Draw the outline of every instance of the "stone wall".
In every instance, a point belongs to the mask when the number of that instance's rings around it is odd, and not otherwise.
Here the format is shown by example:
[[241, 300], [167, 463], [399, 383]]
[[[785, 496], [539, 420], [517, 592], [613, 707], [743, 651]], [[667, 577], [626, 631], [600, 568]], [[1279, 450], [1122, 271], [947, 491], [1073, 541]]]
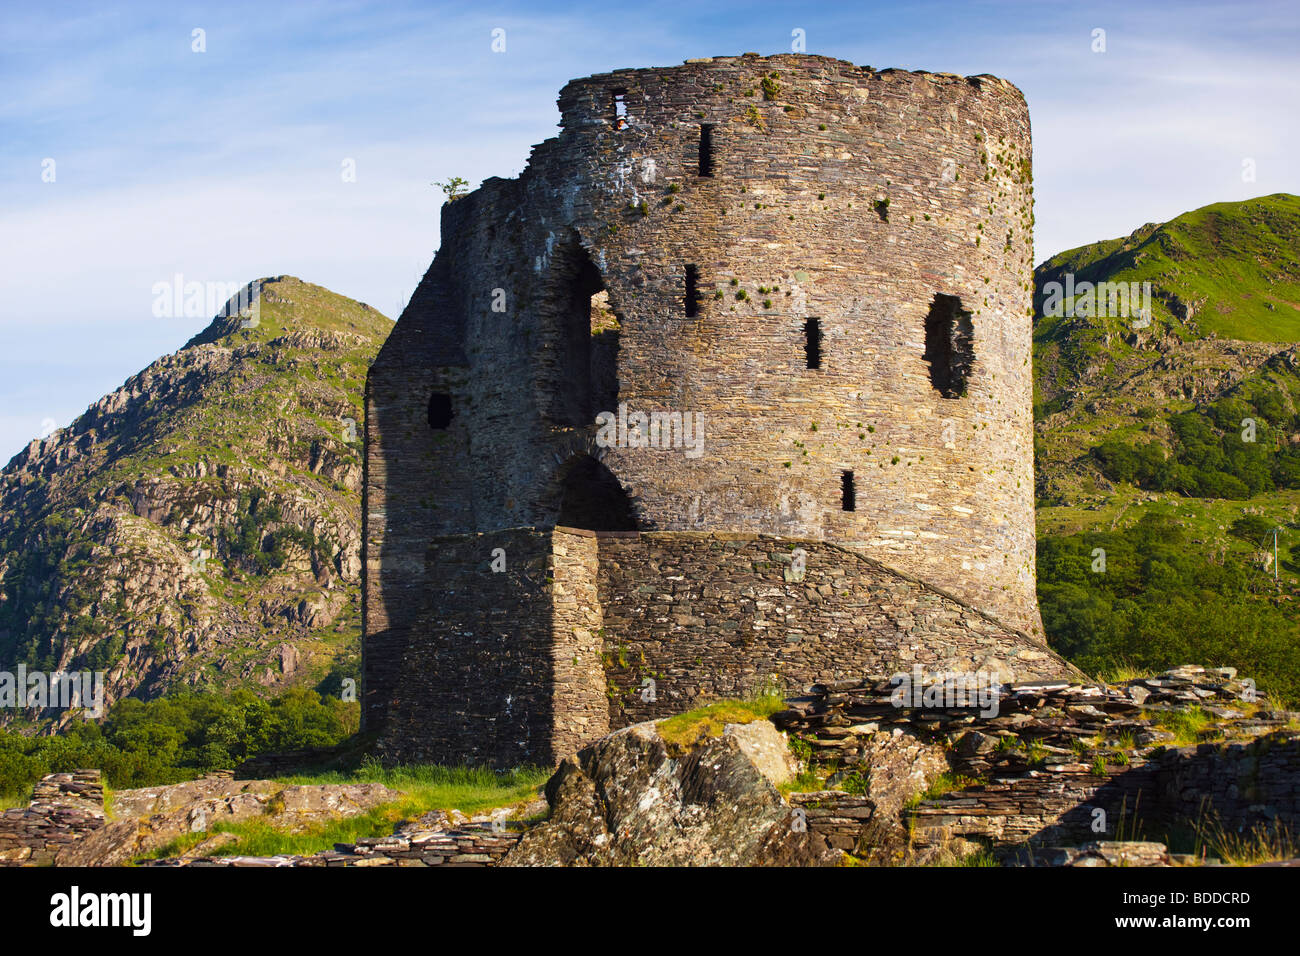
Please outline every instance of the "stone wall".
[[677, 713], [715, 699], [745, 696], [771, 686], [796, 695], [819, 683], [911, 669], [997, 672], [1005, 681], [1067, 676], [1076, 672], [1037, 641], [937, 589], [838, 544], [765, 535], [691, 532], [601, 533], [559, 527], [547, 533], [528, 529], [435, 538], [426, 555], [428, 583], [407, 642], [386, 646], [366, 643], [365, 709], [373, 716], [383, 714], [378, 747], [386, 759], [494, 764], [554, 763], [617, 726]]
[[[1192, 844], [1199, 831], [1204, 844], [1218, 833], [1249, 834], [1257, 827], [1296, 829], [1300, 822], [1300, 742], [1292, 713], [1267, 709], [1267, 702], [1230, 675], [1188, 667], [1114, 687], [1058, 681], [1008, 685], [1001, 689], [995, 715], [981, 715], [975, 707], [894, 707], [886, 679], [821, 686], [772, 719], [806, 746], [816, 765], [873, 778], [881, 744], [898, 734], [941, 747], [958, 788], [882, 814], [880, 794], [826, 790], [791, 798], [806, 810], [809, 830], [831, 847], [852, 852], [878, 852], [902, 823], [908, 855], [924, 858], [959, 843], [992, 847], [996, 855], [1022, 862], [1061, 865], [1061, 848], [1101, 840], [1149, 838]], [[1172, 712], [1195, 707], [1212, 721], [1205, 732], [1221, 739], [1181, 748], [1161, 724]]]
[[412, 627], [388, 632], [408, 636], [385, 645], [367, 644], [364, 666], [364, 708], [373, 727], [382, 728], [377, 746], [380, 754], [390, 760], [484, 763], [507, 767], [525, 763], [551, 763], [607, 730], [607, 706], [598, 645], [600, 610], [595, 598], [595, 537], [591, 534], [516, 529], [468, 536], [445, 536], [432, 539], [425, 556], [425, 587], [411, 613]]
[[51, 865], [60, 849], [105, 825], [103, 788], [99, 770], [80, 770], [74, 772], [48, 775], [37, 783], [28, 807], [8, 809], [0, 816], [0, 866]]
[[[610, 684], [612, 726], [675, 714], [714, 699], [746, 696], [773, 684], [788, 693], [805, 693], [813, 684], [909, 670], [916, 664], [933, 673], [944, 670], [997, 672], [1005, 681], [1068, 676], [1073, 670], [1034, 640], [933, 587], [888, 568], [853, 550], [832, 543], [748, 534], [663, 532], [600, 536], [600, 584], [607, 679]], [[646, 680], [654, 680], [654, 701], [648, 700]]]

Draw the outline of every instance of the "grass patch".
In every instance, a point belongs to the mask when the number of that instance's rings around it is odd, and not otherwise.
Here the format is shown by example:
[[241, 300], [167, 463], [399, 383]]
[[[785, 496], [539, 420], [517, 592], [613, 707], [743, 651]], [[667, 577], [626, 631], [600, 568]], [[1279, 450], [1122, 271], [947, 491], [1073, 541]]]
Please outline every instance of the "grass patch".
[[1176, 710], [1158, 714], [1154, 719], [1155, 725], [1175, 735], [1175, 743], [1180, 746], [1190, 746], [1203, 742], [1212, 737], [1221, 736], [1221, 732], [1212, 728], [1213, 718], [1198, 706], [1182, 710]]
[[702, 740], [720, 736], [727, 724], [744, 724], [767, 718], [786, 707], [782, 694], [772, 691], [766, 691], [748, 700], [723, 700], [660, 721], [657, 725], [657, 730], [662, 739], [672, 748], [688, 748]]
[[946, 772], [939, 775], [927, 789], [912, 796], [903, 807], [906, 811], [918, 806], [923, 802], [936, 799], [948, 793], [961, 790], [971, 786], [979, 785], [983, 781], [964, 775]]
[[1300, 856], [1300, 843], [1287, 827], [1276, 822], [1271, 826], [1260, 824], [1243, 833], [1230, 833], [1217, 823], [1199, 827], [1197, 856], [1202, 856], [1207, 852], [1232, 865], [1247, 866], [1293, 859]]

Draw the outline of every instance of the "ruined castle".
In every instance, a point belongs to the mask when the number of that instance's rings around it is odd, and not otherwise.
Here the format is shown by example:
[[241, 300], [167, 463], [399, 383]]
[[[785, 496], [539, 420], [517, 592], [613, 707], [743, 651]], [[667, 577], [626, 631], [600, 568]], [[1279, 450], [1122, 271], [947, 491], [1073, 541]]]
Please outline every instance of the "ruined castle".
[[996, 670], [1009, 680], [1058, 676], [1066, 666], [1046, 648], [1036, 603], [1031, 396], [1032, 189], [1029, 115], [1021, 92], [1002, 79], [867, 68], [824, 57], [751, 55], [697, 59], [674, 68], [621, 70], [568, 83], [560, 93], [561, 133], [536, 147], [518, 179], [494, 179], [442, 207], [441, 248], [370, 371], [365, 401], [363, 721], [389, 759], [550, 763], [615, 727], [778, 683], [786, 689], [914, 667]]

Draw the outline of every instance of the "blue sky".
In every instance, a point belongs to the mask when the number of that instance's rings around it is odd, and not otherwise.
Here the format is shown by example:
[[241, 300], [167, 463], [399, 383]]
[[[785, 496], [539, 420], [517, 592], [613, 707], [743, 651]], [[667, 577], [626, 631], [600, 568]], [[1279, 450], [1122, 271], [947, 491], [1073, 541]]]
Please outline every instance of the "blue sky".
[[[1030, 2], [783, 4], [745, 2], [618, 4], [331, 2], [306, 3], [182, 3], [5, 4], [0, 24], [0, 462], [52, 425], [65, 426], [91, 402], [207, 324], [207, 317], [155, 318], [153, 285], [181, 273], [186, 280], [230, 282], [288, 273], [361, 300], [395, 317], [437, 248], [441, 193], [430, 184], [457, 174], [472, 182], [520, 173], [532, 145], [557, 132], [556, 94], [568, 79], [623, 67], [675, 64], [693, 56], [790, 52], [792, 30], [804, 30], [808, 51], [865, 64], [1006, 77], [1026, 92], [1033, 124], [1038, 258], [1217, 201], [1299, 189], [1300, 7], [1292, 0], [1231, 4]], [[506, 30], [505, 53], [490, 50], [495, 28]], [[193, 30], [203, 29], [206, 52], [193, 52]], [[1096, 29], [1105, 30], [1105, 52], [1093, 52]], [[1254, 163], [1255, 182], [1242, 181], [1246, 160]], [[355, 164], [355, 182], [343, 181], [347, 160]], [[42, 181], [51, 158], [55, 181]]]

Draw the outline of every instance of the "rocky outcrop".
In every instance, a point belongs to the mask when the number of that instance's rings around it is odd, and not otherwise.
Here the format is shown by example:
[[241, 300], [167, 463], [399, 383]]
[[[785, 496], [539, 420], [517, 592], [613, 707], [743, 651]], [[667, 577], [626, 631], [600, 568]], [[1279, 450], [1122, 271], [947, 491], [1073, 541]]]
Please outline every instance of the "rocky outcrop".
[[321, 785], [286, 785], [270, 781], [236, 781], [220, 775], [180, 784], [114, 792], [112, 806], [114, 819], [95, 832], [60, 849], [54, 861], [61, 866], [118, 866], [163, 847], [188, 833], [213, 832], [216, 824], [260, 819], [282, 830], [297, 831], [328, 820], [355, 815], [400, 798], [401, 794], [377, 784]]
[[743, 726], [729, 725], [721, 736], [706, 740], [674, 758], [654, 722], [633, 725], [608, 736], [563, 763], [545, 787], [551, 817], [527, 832], [503, 862], [512, 866], [612, 866], [616, 865], [687, 866], [723, 866], [810, 863], [816, 858], [806, 830], [776, 787], [792, 775], [792, 767], [780, 753], [786, 742], [766, 721]]

